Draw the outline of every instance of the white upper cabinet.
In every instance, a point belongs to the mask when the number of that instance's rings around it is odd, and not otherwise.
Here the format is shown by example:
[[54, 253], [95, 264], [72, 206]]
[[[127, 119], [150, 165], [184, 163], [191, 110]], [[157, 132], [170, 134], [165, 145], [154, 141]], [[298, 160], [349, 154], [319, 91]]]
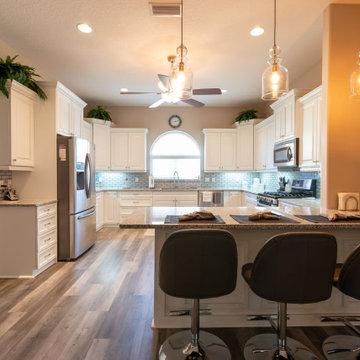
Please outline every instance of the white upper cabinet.
[[274, 169], [273, 158], [273, 152], [275, 141], [275, 121], [274, 116], [270, 116], [270, 117], [264, 120], [260, 123], [255, 126], [254, 135], [255, 167], [256, 170], [267, 170]]
[[299, 111], [297, 103], [297, 99], [302, 96], [306, 94], [309, 90], [299, 89], [293, 89], [287, 94], [272, 104], [270, 105], [274, 112], [275, 132], [275, 141], [278, 142], [291, 138], [299, 136]]
[[110, 170], [110, 123], [109, 125], [101, 121], [95, 119], [93, 122], [93, 142], [95, 146], [95, 164], [96, 170]]
[[146, 171], [146, 161], [147, 135], [148, 129], [133, 129], [113, 128], [111, 131], [111, 170], [134, 171]]
[[237, 149], [236, 166], [236, 170], [254, 170], [254, 120], [250, 120], [237, 125]]
[[83, 110], [86, 105], [87, 104], [83, 101], [76, 95], [62, 84], [58, 82], [56, 84], [56, 107], [57, 111], [56, 116], [56, 121], [57, 133], [62, 135], [69, 136], [81, 136], [81, 126], [83, 119]]
[[315, 170], [318, 170], [320, 166], [320, 128], [322, 112], [322, 88], [320, 85], [319, 87], [310, 92], [298, 100], [300, 108], [300, 167], [308, 170], [311, 168]]
[[88, 140], [91, 144], [93, 141], [93, 127], [92, 123], [90, 123], [84, 120], [82, 120], [81, 123], [81, 138]]
[[8, 81], [6, 86], [9, 92], [9, 99], [0, 93], [0, 116], [1, 120], [0, 143], [0, 170], [31, 170], [34, 165], [34, 103], [37, 99], [36, 93], [16, 81]]
[[237, 130], [227, 129], [204, 129], [203, 132], [205, 137], [204, 140], [204, 171], [215, 171], [232, 170], [236, 170], [237, 134]]

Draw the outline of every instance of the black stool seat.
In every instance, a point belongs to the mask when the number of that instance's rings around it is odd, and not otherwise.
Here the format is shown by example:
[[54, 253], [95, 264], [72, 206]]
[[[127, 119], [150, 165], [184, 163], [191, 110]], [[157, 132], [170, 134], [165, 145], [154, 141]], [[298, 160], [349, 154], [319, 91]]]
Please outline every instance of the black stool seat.
[[[270, 238], [264, 245], [257, 255], [253, 263], [245, 264], [242, 268], [242, 275], [252, 291], [260, 297], [278, 303], [278, 324], [276, 328], [277, 335], [267, 334], [258, 335], [250, 339], [245, 346], [244, 355], [247, 360], [263, 359], [262, 360], [283, 358], [288, 359], [301, 359], [313, 360], [318, 358], [308, 348], [299, 342], [286, 336], [287, 310], [286, 312], [287, 303], [300, 304], [314, 303], [326, 300], [331, 296], [332, 285], [337, 253], [337, 246], [335, 237], [326, 233], [285, 233]], [[267, 318], [273, 323], [271, 317]]]
[[173, 233], [167, 238], [160, 252], [159, 269], [159, 287], [168, 295], [183, 298], [193, 299], [193, 309], [191, 315], [191, 331], [184, 331], [174, 334], [163, 343], [159, 352], [159, 359], [164, 360], [198, 359], [215, 360], [230, 360], [231, 356], [226, 344], [219, 338], [212, 334], [199, 330], [199, 299], [218, 297], [226, 295], [234, 291], [237, 279], [237, 249], [235, 241], [231, 233], [223, 230], [181, 230]]

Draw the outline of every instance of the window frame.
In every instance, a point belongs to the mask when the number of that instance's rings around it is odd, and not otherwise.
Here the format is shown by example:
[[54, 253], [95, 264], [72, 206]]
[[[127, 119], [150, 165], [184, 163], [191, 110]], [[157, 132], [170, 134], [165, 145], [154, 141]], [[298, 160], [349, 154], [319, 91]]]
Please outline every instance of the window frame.
[[[171, 130], [161, 134], [154, 140], [150, 149], [149, 157], [150, 163], [150, 171], [154, 178], [160, 180], [172, 180], [172, 177], [156, 177], [153, 173], [153, 160], [156, 159], [199, 159], [199, 171], [198, 178], [180, 178], [180, 180], [187, 180], [191, 181], [199, 179], [201, 174], [201, 150], [199, 145], [197, 141], [189, 134], [183, 131], [175, 130]], [[177, 134], [175, 133], [183, 135], [189, 138], [195, 145], [198, 151], [198, 155], [154, 155], [152, 154], [155, 144], [162, 138], [168, 135], [173, 134]]]

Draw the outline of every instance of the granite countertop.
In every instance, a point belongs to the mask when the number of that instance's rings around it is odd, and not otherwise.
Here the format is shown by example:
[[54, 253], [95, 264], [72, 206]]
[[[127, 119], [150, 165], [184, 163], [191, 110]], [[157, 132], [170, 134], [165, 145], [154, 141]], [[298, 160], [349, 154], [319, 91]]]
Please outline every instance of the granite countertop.
[[[292, 209], [290, 208], [297, 207], [303, 207], [315, 209], [320, 209], [320, 199], [312, 198], [299, 198], [293, 199], [289, 198], [285, 198], [283, 199], [279, 199], [279, 207], [281, 210], [288, 211]], [[287, 204], [291, 204], [288, 207]]]
[[19, 199], [21, 200], [14, 201], [0, 200], [0, 206], [36, 206], [36, 207], [49, 204], [55, 203], [58, 201], [55, 199]]
[[[302, 231], [307, 230], [317, 230], [347, 228], [360, 229], [360, 223], [344, 222], [340, 223], [336, 222], [326, 223], [314, 223], [296, 217], [293, 215], [322, 215], [326, 216], [331, 213], [338, 212], [335, 210], [330, 210], [320, 211], [320, 209], [303, 208], [299, 207], [293, 209], [291, 213], [283, 211], [279, 208], [249, 207], [217, 207], [207, 208], [193, 207], [189, 208], [181, 207], [149, 207], [145, 208], [140, 208], [136, 210], [123, 221], [120, 224], [120, 228], [153, 228], [164, 229], [175, 228], [179, 229], [184, 228], [220, 228], [237, 229], [241, 228], [252, 229], [269, 229], [298, 230]], [[165, 215], [181, 215], [202, 209], [206, 209], [210, 211], [215, 215], [220, 215], [226, 224], [193, 223], [169, 224], [164, 224]], [[238, 223], [229, 215], [247, 215], [266, 210], [269, 210], [297, 221], [297, 223], [283, 223], [279, 224], [275, 220], [270, 223], [259, 223], [255, 221], [250, 223]], [[353, 212], [346, 212], [344, 211], [340, 213], [353, 215]]]
[[140, 188], [136, 189], [132, 188], [128, 188], [116, 189], [109, 188], [107, 189], [97, 189], [96, 192], [109, 191], [126, 191], [131, 192], [144, 191], [163, 192], [168, 191], [172, 192], [183, 191], [241, 191], [253, 194], [258, 194], [247, 190], [242, 189], [216, 188], [209, 189], [207, 188], [156, 188], [152, 189], [148, 188]]

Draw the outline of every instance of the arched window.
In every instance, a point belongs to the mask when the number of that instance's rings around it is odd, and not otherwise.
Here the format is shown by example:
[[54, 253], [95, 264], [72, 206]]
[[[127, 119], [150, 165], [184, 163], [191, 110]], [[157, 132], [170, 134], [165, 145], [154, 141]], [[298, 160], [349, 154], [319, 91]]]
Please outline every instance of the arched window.
[[165, 179], [173, 179], [176, 175], [176, 170], [180, 179], [198, 179], [200, 175], [200, 152], [197, 142], [189, 135], [180, 131], [170, 131], [159, 136], [154, 142], [151, 149], [150, 155], [152, 175], [156, 178]]

